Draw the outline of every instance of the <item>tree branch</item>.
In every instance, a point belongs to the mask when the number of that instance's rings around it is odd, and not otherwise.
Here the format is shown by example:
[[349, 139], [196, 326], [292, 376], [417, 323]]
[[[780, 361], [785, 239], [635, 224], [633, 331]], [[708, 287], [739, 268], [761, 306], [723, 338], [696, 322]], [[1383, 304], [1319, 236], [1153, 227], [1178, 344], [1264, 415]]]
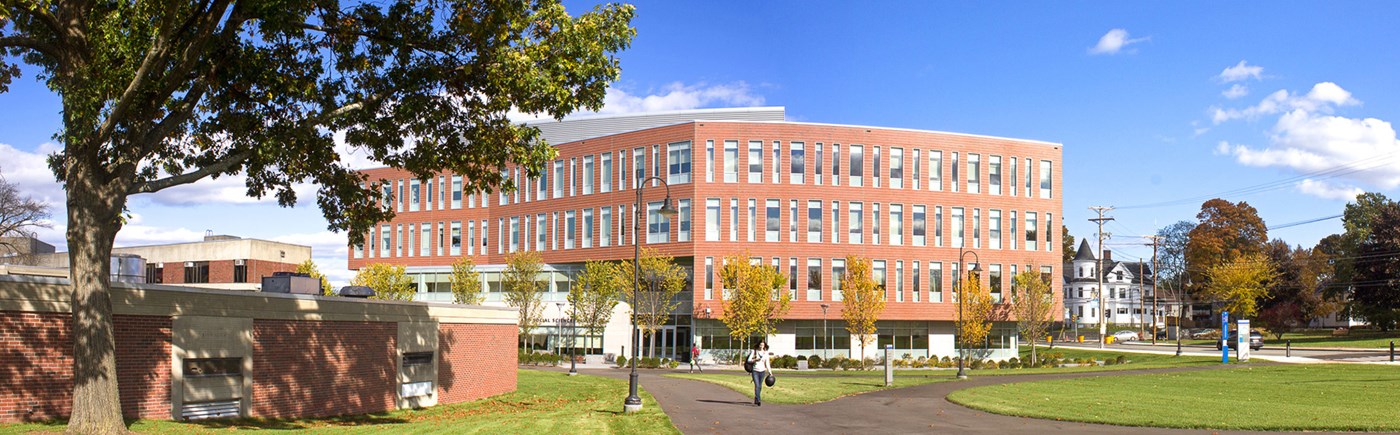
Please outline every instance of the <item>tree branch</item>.
[[230, 154], [223, 159], [217, 162], [194, 171], [161, 179], [154, 180], [132, 185], [127, 194], [150, 193], [172, 187], [192, 183], [211, 175], [223, 172], [245, 161], [251, 155], [249, 151]]
[[47, 27], [56, 35], [62, 35], [64, 34], [57, 18], [50, 13], [36, 4], [23, 4], [16, 2], [6, 0], [0, 3], [11, 7], [11, 11], [15, 16], [19, 15], [17, 11], [22, 9], [33, 15], [39, 21]]
[[12, 36], [0, 37], [0, 48], [26, 48], [34, 50], [51, 57], [56, 61], [61, 61], [57, 47], [34, 38], [25, 36], [13, 35]]

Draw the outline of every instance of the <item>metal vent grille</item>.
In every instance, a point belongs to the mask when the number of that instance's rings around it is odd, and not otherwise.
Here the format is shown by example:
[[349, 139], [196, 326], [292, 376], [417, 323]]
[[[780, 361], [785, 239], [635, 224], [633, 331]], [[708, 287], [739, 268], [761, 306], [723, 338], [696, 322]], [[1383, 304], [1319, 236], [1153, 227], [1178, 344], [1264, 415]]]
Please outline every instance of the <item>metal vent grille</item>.
[[240, 416], [240, 401], [239, 399], [224, 401], [214, 401], [183, 404], [181, 412], [182, 417], [187, 420], [193, 420], [217, 418], [235, 418]]

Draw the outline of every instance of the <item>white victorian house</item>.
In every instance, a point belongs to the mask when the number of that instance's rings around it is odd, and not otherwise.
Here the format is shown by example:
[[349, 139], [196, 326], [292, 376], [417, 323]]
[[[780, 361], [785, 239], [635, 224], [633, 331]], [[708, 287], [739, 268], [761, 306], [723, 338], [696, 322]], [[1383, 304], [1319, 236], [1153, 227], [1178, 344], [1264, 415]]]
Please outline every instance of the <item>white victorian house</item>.
[[[1154, 317], [1153, 295], [1154, 291], [1151, 263], [1113, 261], [1111, 251], [1105, 249], [1102, 263], [1103, 277], [1104, 316], [1109, 324], [1124, 325], [1144, 325], [1150, 328], [1154, 321], [1158, 326], [1167, 327], [1167, 316], [1176, 316], [1179, 304], [1175, 298], [1158, 295]], [[1082, 327], [1098, 324], [1100, 316], [1099, 267], [1100, 263], [1086, 241], [1081, 242], [1074, 260], [1064, 266], [1064, 319], [1067, 324], [1077, 323]]]

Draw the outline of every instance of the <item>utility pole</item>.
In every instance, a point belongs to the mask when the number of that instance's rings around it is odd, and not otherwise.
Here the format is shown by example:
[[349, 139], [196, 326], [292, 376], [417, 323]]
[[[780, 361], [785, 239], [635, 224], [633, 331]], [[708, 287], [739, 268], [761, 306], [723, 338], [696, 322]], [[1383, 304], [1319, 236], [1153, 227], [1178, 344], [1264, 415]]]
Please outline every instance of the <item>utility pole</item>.
[[[1143, 270], [1143, 259], [1138, 258], [1139, 271], [1136, 277], [1139, 283], [1139, 317], [1138, 321], [1139, 325], [1139, 338], [1146, 333], [1145, 332], [1146, 309], [1145, 307], [1146, 303], [1145, 282]], [[1155, 340], [1155, 333], [1154, 335], [1154, 342]]]
[[[1161, 236], [1151, 235], [1144, 237], [1152, 241], [1153, 253], [1153, 281], [1152, 279], [1153, 287], [1152, 297], [1153, 301], [1152, 307], [1153, 331], [1153, 344], [1156, 345], [1157, 329], [1156, 317], [1158, 312], [1158, 299], [1156, 290], [1158, 266], [1157, 262], [1158, 256], [1158, 248]], [[1179, 322], [1177, 335], [1180, 335], [1180, 324]]]
[[1097, 223], [1098, 227], [1098, 255], [1096, 259], [1096, 268], [1095, 272], [1098, 279], [1098, 285], [1097, 290], [1099, 303], [1098, 311], [1099, 333], [1099, 348], [1104, 349], [1106, 340], [1106, 322], [1105, 303], [1103, 287], [1103, 241], [1108, 235], [1103, 232], [1103, 223], [1115, 219], [1111, 217], [1104, 217], [1105, 212], [1113, 210], [1113, 207], [1095, 206], [1088, 209], [1098, 212], [1098, 218], [1089, 219], [1089, 221]]

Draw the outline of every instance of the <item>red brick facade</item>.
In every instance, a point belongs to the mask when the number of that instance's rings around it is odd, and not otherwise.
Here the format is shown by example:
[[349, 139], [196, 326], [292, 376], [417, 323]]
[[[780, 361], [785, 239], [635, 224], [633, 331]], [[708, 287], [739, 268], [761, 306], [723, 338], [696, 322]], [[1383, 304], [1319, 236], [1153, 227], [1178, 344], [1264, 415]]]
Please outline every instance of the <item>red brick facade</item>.
[[[73, 382], [71, 326], [70, 314], [0, 311], [0, 377], [5, 379], [0, 385], [0, 422], [54, 419], [70, 413]], [[170, 367], [171, 321], [169, 317], [116, 315], [114, 319], [118, 380], [123, 413], [128, 418], [168, 419], [170, 415]]]
[[[438, 255], [441, 224], [463, 223], [461, 256], [470, 256], [476, 264], [505, 264], [500, 222], [526, 217], [520, 250], [535, 250], [535, 217], [543, 213], [548, 221], [543, 261], [554, 264], [632, 258], [631, 234], [624, 238], [616, 228], [623, 216], [613, 213], [612, 245], [601, 247], [601, 216], [595, 216], [592, 247], [583, 247], [583, 210], [633, 205], [637, 194], [619, 173], [632, 170], [634, 149], [644, 149], [647, 175], [668, 176], [668, 144], [690, 142], [690, 182], [669, 185], [672, 200], [689, 199], [690, 240], [680, 242], [678, 218], [671, 219], [667, 243], [642, 243], [683, 261], [693, 261], [695, 313], [710, 308], [712, 320], [723, 313], [719, 285], [714, 285], [714, 294], [705, 298], [705, 258], [712, 257], [716, 274], [725, 255], [738, 254], [762, 258], [765, 265], [776, 258], [785, 273], [791, 259], [797, 260], [797, 294], [786, 320], [823, 320], [822, 304], [831, 304], [826, 318], [840, 319], [842, 303], [833, 299], [833, 260], [853, 254], [885, 262], [889, 298], [881, 320], [951, 321], [957, 317], [952, 295], [953, 265], [958, 262], [959, 248], [952, 242], [952, 208], [963, 208], [967, 247], [978, 255], [984, 283], [990, 283], [989, 265], [1000, 267], [1003, 295], [1009, 296], [1013, 267], [1018, 272], [1049, 267], [1054, 294], [1060, 294], [1063, 170], [1061, 146], [1053, 143], [915, 130], [818, 124], [717, 121], [699, 121], [559, 144], [557, 161], [564, 163], [566, 184], [561, 197], [554, 195], [554, 162], [549, 162], [544, 200], [535, 180], [520, 179], [520, 194], [508, 194], [504, 206], [496, 193], [477, 195], [475, 208], [464, 195], [459, 209], [450, 208], [450, 173], [445, 191], [437, 188], [430, 205], [413, 212], [408, 204], [390, 223], [392, 245], [400, 245], [400, 225], [413, 242], [413, 250], [381, 252], [381, 224], [367, 235], [367, 251], [359, 259], [351, 249], [348, 268], [355, 269], [378, 262], [415, 267], [450, 265], [458, 256], [445, 249]], [[610, 192], [583, 193], [583, 156], [595, 156], [592, 185], [602, 186], [601, 155], [612, 154], [613, 172]], [[863, 243], [849, 243], [850, 204], [863, 204]], [[766, 241], [766, 200], [779, 200], [778, 241]], [[808, 201], [821, 201], [820, 241], [808, 242]], [[914, 206], [926, 208], [927, 241], [920, 247], [913, 242]], [[718, 240], [707, 240], [706, 200], [719, 199]], [[725, 141], [738, 142], [736, 181], [725, 182]], [[363, 171], [369, 180], [410, 181], [414, 175], [390, 168]], [[902, 206], [903, 244], [891, 244], [889, 236], [892, 204]], [[808, 298], [807, 260], [820, 260], [819, 298]], [[761, 183], [749, 183], [750, 142], [761, 145]], [[851, 146], [862, 146], [862, 186], [851, 187]], [[803, 182], [791, 182], [792, 146], [803, 143]], [[577, 211], [575, 248], [565, 249], [564, 212]], [[942, 297], [929, 297], [930, 264], [941, 265]], [[890, 181], [894, 149], [903, 151], [902, 186], [894, 187]], [[969, 155], [979, 155], [977, 193], [969, 193]], [[432, 228], [429, 256], [418, 255], [423, 223]], [[644, 190], [645, 202], [660, 202], [668, 193], [657, 184]], [[993, 247], [990, 241], [993, 211], [1000, 213], [1000, 247]], [[931, 153], [940, 152], [938, 188], [930, 184]], [[1001, 161], [997, 194], [992, 183], [992, 158]], [[710, 141], [714, 148], [713, 180], [707, 179]], [[1036, 214], [1034, 235], [1027, 234], [1027, 213]], [[1042, 197], [1039, 179], [1048, 174], [1049, 196]], [[466, 241], [468, 223], [475, 223], [477, 240]], [[873, 241], [877, 219], [883, 235], [880, 244]], [[833, 161], [840, 162], [839, 185], [834, 182]], [[919, 262], [921, 281], [916, 289], [913, 268]], [[730, 213], [731, 199], [738, 202], [737, 222]], [[1027, 235], [1037, 238], [1037, 248], [1027, 250]], [[796, 222], [797, 241], [789, 240], [789, 227]], [[748, 201], [755, 201], [754, 219], [748, 219]], [[487, 234], [484, 248], [479, 225], [485, 220]], [[833, 203], [839, 203], [839, 227], [833, 217]], [[942, 209], [942, 226], [936, 227], [936, 209]], [[789, 208], [792, 200], [799, 202], [796, 217]], [[904, 269], [902, 285], [896, 270], [901, 261]], [[1050, 174], [1042, 173], [1041, 162], [1049, 162]], [[982, 246], [973, 247], [975, 227]], [[942, 229], [942, 244], [935, 243], [935, 233]], [[778, 159], [773, 159], [774, 143], [780, 144]], [[632, 214], [625, 212], [630, 234]], [[876, 150], [883, 150], [877, 169]], [[818, 162], [817, 146], [825, 147]], [[618, 156], [626, 154], [626, 169]]]
[[439, 367], [438, 404], [447, 404], [474, 400], [515, 390], [517, 377], [515, 368], [517, 364], [516, 342], [518, 328], [514, 325], [442, 324], [439, 329]]
[[[250, 259], [244, 260], [247, 270], [245, 283], [260, 283], [263, 276], [270, 276], [277, 272], [295, 272], [298, 264], [275, 262], [262, 260]], [[235, 283], [234, 278], [235, 260], [214, 260], [209, 262], [209, 275], [208, 283]], [[185, 269], [184, 262], [166, 262], [162, 264], [161, 275], [163, 284], [180, 284], [185, 283]], [[148, 263], [148, 267], [155, 267], [155, 263]]]
[[255, 319], [253, 326], [253, 377], [254, 381], [250, 413], [253, 417], [283, 418], [288, 417], [308, 417], [379, 412], [396, 409], [397, 364], [396, 353], [397, 325], [393, 323], [374, 322], [295, 321]]

